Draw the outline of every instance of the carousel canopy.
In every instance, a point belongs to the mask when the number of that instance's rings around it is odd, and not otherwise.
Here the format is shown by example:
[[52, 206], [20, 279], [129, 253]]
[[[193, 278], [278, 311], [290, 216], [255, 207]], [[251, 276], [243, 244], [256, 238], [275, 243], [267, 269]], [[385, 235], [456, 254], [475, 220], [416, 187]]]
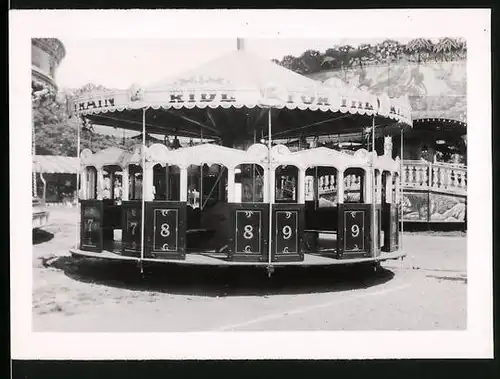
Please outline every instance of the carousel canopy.
[[[406, 99], [390, 99], [385, 95], [377, 96], [358, 89], [338, 89], [318, 82], [242, 50], [238, 50], [209, 62], [197, 68], [144, 87], [134, 86], [127, 90], [94, 91], [74, 99], [73, 109], [76, 113], [89, 118], [93, 123], [140, 131], [144, 120], [148, 134], [173, 134], [185, 136], [200, 136], [225, 140], [245, 139], [267, 135], [267, 109], [271, 107], [272, 127], [273, 133], [289, 137], [307, 134], [321, 134], [351, 132], [371, 125], [371, 116], [376, 116], [376, 124], [388, 124], [411, 125], [410, 108]], [[143, 121], [143, 111], [148, 108]]]

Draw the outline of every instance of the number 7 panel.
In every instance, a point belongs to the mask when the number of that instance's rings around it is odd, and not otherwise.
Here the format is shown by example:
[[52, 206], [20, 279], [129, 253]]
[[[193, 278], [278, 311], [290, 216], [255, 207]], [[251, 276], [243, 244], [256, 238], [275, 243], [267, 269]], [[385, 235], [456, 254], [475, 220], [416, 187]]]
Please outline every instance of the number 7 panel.
[[96, 200], [80, 200], [81, 206], [80, 249], [88, 251], [101, 252], [103, 248], [103, 232], [102, 228], [103, 210], [102, 201]]
[[138, 200], [132, 200], [128, 201], [123, 201], [122, 206], [122, 254], [128, 256], [140, 257], [141, 253], [141, 248], [142, 238], [141, 234], [143, 229], [142, 226], [142, 203]]

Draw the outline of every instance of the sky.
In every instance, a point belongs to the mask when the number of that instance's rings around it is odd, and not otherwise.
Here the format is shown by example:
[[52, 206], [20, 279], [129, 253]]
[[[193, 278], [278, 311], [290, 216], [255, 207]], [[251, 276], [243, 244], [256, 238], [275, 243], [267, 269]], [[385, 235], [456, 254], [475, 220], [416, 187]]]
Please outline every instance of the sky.
[[[99, 84], [109, 88], [125, 89], [134, 84], [147, 85], [195, 67], [236, 49], [236, 38], [228, 39], [95, 39], [81, 40], [60, 38], [66, 49], [66, 54], [57, 71], [56, 80], [60, 88], [77, 88], [89, 83]], [[356, 46], [362, 43], [377, 43], [383, 40], [317, 39], [313, 40], [283, 39], [245, 39], [245, 49], [254, 53], [266, 59], [279, 59], [288, 54], [297, 56], [309, 49], [323, 51], [336, 45], [345, 44]], [[403, 43], [408, 40], [397, 38]]]

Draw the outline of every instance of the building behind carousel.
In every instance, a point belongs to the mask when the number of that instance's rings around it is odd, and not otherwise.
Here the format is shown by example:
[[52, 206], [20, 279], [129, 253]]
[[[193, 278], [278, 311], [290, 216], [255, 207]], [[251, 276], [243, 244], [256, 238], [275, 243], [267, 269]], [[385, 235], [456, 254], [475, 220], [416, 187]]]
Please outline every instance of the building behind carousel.
[[[60, 40], [53, 38], [32, 38], [31, 62], [32, 102], [32, 112], [34, 113], [36, 108], [43, 108], [47, 104], [54, 100], [58, 89], [56, 82], [56, 71], [59, 65], [66, 54], [64, 46]], [[33, 177], [32, 182], [33, 228], [43, 227], [48, 222], [49, 213], [45, 208], [45, 197], [41, 195], [37, 185], [37, 178], [44, 182], [43, 174], [37, 173], [39, 164], [36, 159], [36, 146], [34, 117], [32, 115], [32, 139]]]
[[[376, 94], [386, 92], [391, 97], [408, 96], [412, 109], [413, 129], [404, 133], [404, 164], [403, 168], [404, 204], [404, 219], [408, 226], [447, 227], [466, 227], [467, 177], [467, 52], [465, 40], [449, 38], [442, 38], [434, 42], [420, 37], [405, 44], [390, 39], [376, 45], [362, 44], [355, 48], [351, 46], [339, 46], [326, 50], [324, 54], [310, 50], [298, 57], [287, 56], [277, 63], [330, 86], [338, 88], [366, 89]], [[335, 136], [286, 141], [294, 150], [311, 145], [333, 146], [345, 150], [367, 146], [369, 142], [367, 134]], [[377, 135], [375, 146], [379, 154], [390, 147], [395, 155], [400, 150], [400, 139], [397, 135], [391, 140], [384, 139], [384, 135]]]

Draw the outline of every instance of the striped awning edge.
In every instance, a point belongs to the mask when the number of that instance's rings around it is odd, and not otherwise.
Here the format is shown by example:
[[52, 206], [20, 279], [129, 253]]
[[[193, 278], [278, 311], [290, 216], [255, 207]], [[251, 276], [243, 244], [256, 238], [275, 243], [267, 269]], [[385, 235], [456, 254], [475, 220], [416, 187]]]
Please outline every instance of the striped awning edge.
[[73, 174], [77, 174], [79, 171], [79, 159], [75, 157], [59, 156], [55, 156], [35, 155], [33, 158], [33, 171], [39, 173], [44, 173], [51, 174], [56, 173]]

